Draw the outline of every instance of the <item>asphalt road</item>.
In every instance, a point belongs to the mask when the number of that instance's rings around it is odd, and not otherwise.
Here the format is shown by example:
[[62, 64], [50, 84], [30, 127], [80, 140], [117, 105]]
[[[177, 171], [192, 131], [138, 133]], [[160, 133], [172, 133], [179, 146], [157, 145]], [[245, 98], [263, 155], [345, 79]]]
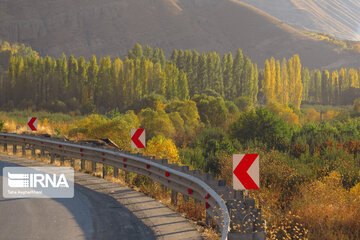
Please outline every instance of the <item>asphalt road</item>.
[[47, 239], [57, 240], [64, 239], [68, 240], [77, 239], [119, 239], [123, 240], [150, 239], [201, 239], [200, 235], [192, 224], [178, 214], [169, 209], [160, 203], [144, 195], [129, 188], [100, 179], [83, 173], [75, 172], [75, 189], [74, 198], [70, 199], [5, 199], [2, 195], [2, 168], [6, 166], [50, 166], [47, 164], [22, 158], [5, 156], [0, 154], [0, 240]]

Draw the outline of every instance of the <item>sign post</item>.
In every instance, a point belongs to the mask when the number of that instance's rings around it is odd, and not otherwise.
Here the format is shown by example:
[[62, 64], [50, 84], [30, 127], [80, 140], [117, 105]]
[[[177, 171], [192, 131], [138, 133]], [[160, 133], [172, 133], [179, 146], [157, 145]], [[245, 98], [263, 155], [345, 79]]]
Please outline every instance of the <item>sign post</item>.
[[236, 190], [244, 190], [255, 189], [259, 189], [260, 184], [259, 173], [259, 154], [233, 154], [233, 188]]
[[37, 131], [37, 118], [35, 117], [28, 117], [27, 126], [27, 130], [30, 131]]

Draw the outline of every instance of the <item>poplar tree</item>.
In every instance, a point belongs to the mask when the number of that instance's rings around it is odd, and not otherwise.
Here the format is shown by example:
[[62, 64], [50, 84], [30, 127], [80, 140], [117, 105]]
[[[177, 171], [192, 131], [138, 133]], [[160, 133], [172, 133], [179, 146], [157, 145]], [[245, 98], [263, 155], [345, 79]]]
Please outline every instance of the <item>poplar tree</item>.
[[148, 45], [147, 44], [144, 51], [144, 55], [147, 59], [151, 59], [151, 58], [153, 54], [153, 49]]
[[92, 102], [94, 99], [95, 88], [97, 84], [97, 80], [99, 68], [97, 64], [97, 60], [95, 55], [92, 55], [90, 62], [87, 65], [87, 70], [86, 68], [88, 84], [89, 88], [89, 98]]
[[282, 102], [282, 98], [283, 98], [282, 94], [283, 92], [282, 88], [281, 73], [280, 60], [276, 61], [275, 74], [275, 89], [276, 99], [278, 102]]
[[80, 96], [81, 104], [85, 104], [88, 101], [89, 97], [89, 91], [87, 78], [86, 65], [84, 57], [80, 57], [78, 60], [78, 79], [81, 89], [81, 94]]
[[128, 58], [131, 59], [141, 58], [143, 55], [143, 51], [142, 46], [138, 43], [137, 42], [132, 50], [129, 50], [128, 54]]
[[333, 85], [332, 91], [331, 104], [340, 104], [340, 96], [339, 79], [339, 75], [337, 70], [336, 70], [332, 72], [331, 77], [332, 87]]
[[252, 65], [254, 69], [253, 74], [253, 81], [252, 98], [254, 104], [258, 103], [257, 102], [257, 98], [258, 92], [259, 85], [258, 87], [259, 76], [257, 64], [253, 65]]
[[322, 73], [321, 90], [321, 99], [322, 99], [321, 103], [327, 105], [329, 104], [329, 92], [331, 92], [330, 88], [329, 90], [330, 75], [328, 71], [326, 70], [325, 69]]
[[225, 96], [226, 99], [230, 100], [234, 99], [235, 95], [235, 92], [233, 86], [233, 57], [230, 51], [229, 54], [226, 54], [224, 55], [222, 60], [223, 76], [224, 92]]
[[240, 95], [238, 94], [241, 94], [242, 88], [243, 83], [242, 83], [241, 79], [243, 68], [244, 63], [244, 59], [243, 54], [241, 49], [239, 48], [235, 57], [233, 65], [233, 87], [236, 91], [236, 95], [232, 97], [236, 97]]
[[287, 61], [286, 58], [283, 58], [282, 62], [281, 71], [281, 76], [282, 94], [282, 101], [279, 101], [284, 104], [288, 104], [289, 102], [289, 77], [287, 65]]
[[309, 92], [310, 76], [309, 69], [305, 67], [304, 67], [302, 71], [302, 75], [303, 91], [303, 100], [308, 101], [309, 101]]
[[261, 90], [264, 94], [268, 103], [270, 101], [274, 98], [273, 97], [271, 89], [271, 73], [270, 64], [268, 60], [266, 60], [265, 63], [264, 71], [264, 75], [262, 83], [262, 90]]
[[[79, 82], [78, 77], [78, 63], [76, 59], [72, 55], [69, 57], [68, 64], [68, 80], [69, 84], [67, 90], [68, 99], [70, 99], [72, 97], [77, 97], [78, 100], [80, 93], [79, 94], [79, 89], [80, 87], [78, 85]], [[49, 62], [48, 64], [46, 59], [46, 63], [44, 64], [49, 65]], [[45, 70], [48, 71], [50, 70]]]
[[277, 99], [276, 94], [276, 89], [275, 91], [276, 83], [276, 62], [274, 57], [271, 57], [269, 64], [270, 64], [270, 85], [269, 83], [270, 90], [269, 88], [271, 98], [272, 100], [276, 100]]
[[186, 75], [183, 71], [180, 71], [178, 83], [177, 90], [178, 88], [178, 98], [183, 101], [188, 99], [189, 95], [189, 91], [188, 86]]
[[205, 90], [207, 86], [207, 82], [208, 78], [207, 73], [207, 58], [205, 54], [206, 53], [202, 53], [200, 59], [199, 57], [198, 70], [198, 82], [196, 83], [197, 87], [198, 90], [201, 91]]
[[349, 86], [355, 88], [359, 88], [359, 78], [357, 70], [356, 70], [352, 68], [350, 68], [348, 72], [349, 84]]

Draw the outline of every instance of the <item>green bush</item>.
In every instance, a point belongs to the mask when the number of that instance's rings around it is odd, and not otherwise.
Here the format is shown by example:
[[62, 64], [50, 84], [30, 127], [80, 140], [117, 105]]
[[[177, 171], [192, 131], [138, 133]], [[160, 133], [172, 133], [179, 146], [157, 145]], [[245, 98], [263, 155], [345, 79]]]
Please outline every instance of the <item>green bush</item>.
[[271, 113], [265, 108], [257, 108], [257, 109], [241, 114], [238, 120], [232, 125], [231, 125], [229, 130], [231, 138], [236, 139], [242, 144], [245, 144], [253, 142], [261, 142], [266, 144], [270, 148], [274, 148], [280, 150], [287, 150], [291, 139], [293, 130], [288, 123]]

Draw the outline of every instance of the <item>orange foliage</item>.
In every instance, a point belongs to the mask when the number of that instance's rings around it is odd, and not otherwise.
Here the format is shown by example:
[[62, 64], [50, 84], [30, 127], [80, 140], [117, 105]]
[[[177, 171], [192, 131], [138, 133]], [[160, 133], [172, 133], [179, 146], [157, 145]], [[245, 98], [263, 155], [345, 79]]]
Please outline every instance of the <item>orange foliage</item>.
[[312, 108], [308, 110], [307, 110], [305, 118], [305, 122], [316, 122], [320, 121], [320, 113], [318, 112], [313, 108]]
[[330, 110], [328, 111], [324, 114], [323, 115], [323, 120], [325, 120], [329, 121], [333, 119], [340, 114], [338, 113], [340, 112], [332, 111], [334, 110]]
[[324, 177], [322, 180], [318, 180], [306, 185], [301, 188], [301, 195], [293, 201], [292, 208], [295, 209], [301, 220], [305, 225], [310, 226], [310, 239], [360, 239], [360, 233], [358, 230], [360, 227], [360, 221], [359, 186], [355, 186], [349, 191], [345, 189], [341, 186], [341, 175], [337, 172], [331, 172], [329, 176]]

